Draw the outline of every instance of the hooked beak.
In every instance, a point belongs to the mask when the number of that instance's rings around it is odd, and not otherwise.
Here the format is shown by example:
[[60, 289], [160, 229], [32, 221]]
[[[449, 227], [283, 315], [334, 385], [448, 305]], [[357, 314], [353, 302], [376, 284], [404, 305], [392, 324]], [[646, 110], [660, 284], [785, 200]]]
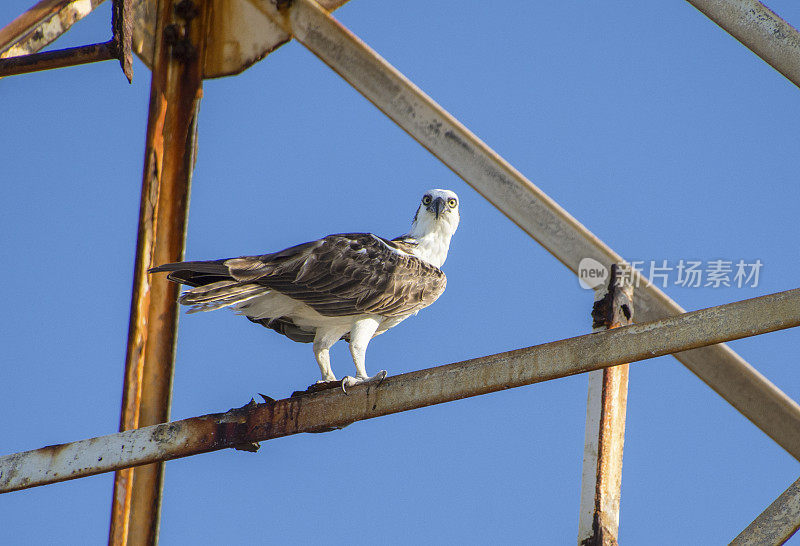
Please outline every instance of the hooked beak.
[[445, 202], [443, 198], [437, 196], [432, 202], [429, 206], [427, 210], [434, 213], [437, 220], [438, 220], [440, 215], [442, 211], [445, 207]]

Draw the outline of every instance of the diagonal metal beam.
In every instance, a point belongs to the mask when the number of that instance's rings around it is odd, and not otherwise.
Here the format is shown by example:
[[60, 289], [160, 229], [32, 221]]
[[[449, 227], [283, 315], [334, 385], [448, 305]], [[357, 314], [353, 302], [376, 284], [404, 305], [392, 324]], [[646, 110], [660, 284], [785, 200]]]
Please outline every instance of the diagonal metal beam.
[[800, 478], [791, 485], [730, 543], [730, 546], [750, 546], [781, 545], [794, 535], [800, 527]]
[[755, 0], [686, 0], [692, 5], [796, 85], [800, 88], [800, 33], [788, 23], [759, 1]]
[[[344, 78], [350, 84], [520, 227], [576, 274], [582, 258], [593, 258], [605, 266], [625, 262], [621, 257], [393, 67], [311, 0], [295, 0], [277, 12], [269, 0], [261, 0], [261, 9], [272, 14], [294, 37]], [[689, 369], [769, 436], [796, 458], [800, 459], [800, 406], [781, 391], [727, 346], [716, 346], [674, 355]], [[639, 321], [654, 320], [684, 312], [680, 306], [660, 290], [636, 273], [635, 285], [637, 289], [634, 303]]]
[[54, 41], [70, 28], [73, 24], [93, 11], [103, 0], [42, 0], [26, 11], [0, 30], [0, 58], [19, 56], [35, 53]]
[[226, 448], [248, 446], [252, 443], [305, 432], [324, 432], [343, 427], [357, 421], [499, 391], [726, 341], [793, 327], [800, 325], [800, 288], [666, 318], [658, 321], [627, 326], [386, 378], [380, 385], [362, 385], [354, 387], [345, 394], [339, 389], [331, 389], [261, 404], [250, 404], [223, 414], [213, 414], [0, 457], [0, 493], [13, 491]]

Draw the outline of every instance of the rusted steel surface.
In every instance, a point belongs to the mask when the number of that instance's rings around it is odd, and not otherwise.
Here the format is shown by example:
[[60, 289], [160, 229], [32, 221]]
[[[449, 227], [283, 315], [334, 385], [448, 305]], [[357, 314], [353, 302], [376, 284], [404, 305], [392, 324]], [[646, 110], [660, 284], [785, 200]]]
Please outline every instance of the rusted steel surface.
[[132, 62], [132, 43], [133, 21], [132, 0], [113, 0], [112, 13], [112, 25], [113, 41], [116, 49], [115, 52], [123, 71], [129, 82], [132, 82], [133, 71]]
[[[629, 368], [629, 364], [625, 363], [587, 373], [589, 381], [579, 520], [578, 543], [584, 546], [608, 546], [617, 544], [619, 524], [619, 514]], [[616, 266], [612, 266], [606, 293], [596, 292], [597, 298], [592, 311], [593, 331], [601, 331], [631, 324], [633, 317], [633, 287], [620, 276]]]
[[[276, 0], [227, 0], [213, 3], [206, 55], [203, 64], [203, 78], [214, 78], [233, 75], [240, 73], [262, 59], [282, 45], [291, 40], [291, 35], [273, 20], [268, 14]], [[135, 21], [133, 45], [134, 51], [146, 65], [152, 69], [153, 45], [156, 0], [133, 0], [134, 17]], [[319, 3], [325, 10], [332, 11], [345, 4], [348, 0], [323, 0]]]
[[207, 415], [42, 449], [0, 457], [0, 492], [7, 492], [159, 461], [167, 460], [230, 447], [249, 446], [253, 443], [305, 432], [322, 432], [347, 426], [353, 422], [549, 380], [676, 352], [800, 325], [800, 289], [788, 291], [693, 312], [648, 323], [637, 324], [385, 378], [383, 383], [359, 385], [344, 393], [337, 388], [259, 404], [253, 403], [228, 413]]
[[23, 74], [32, 72], [78, 65], [107, 60], [117, 58], [117, 51], [114, 41], [104, 43], [88, 45], [58, 50], [0, 59], [0, 77]]
[[[177, 287], [163, 278], [147, 275], [147, 269], [161, 263], [180, 261], [183, 257], [190, 185], [196, 148], [196, 123], [202, 90], [201, 65], [210, 8], [208, 1], [183, 1], [162, 1], [159, 15], [159, 37], [156, 63], [152, 77], [132, 300], [120, 427], [123, 431], [168, 421], [170, 404], [177, 321]], [[163, 463], [118, 472], [115, 479], [109, 544], [153, 544], [157, 539]]]
[[731, 546], [750, 546], [781, 545], [794, 535], [800, 527], [800, 478], [791, 485], [731, 542]]
[[30, 54], [38, 51], [58, 38], [76, 22], [84, 17], [105, 0], [42, 0], [23, 13], [6, 26], [0, 30], [0, 58], [4, 58]]
[[[615, 263], [625, 263], [622, 258], [407, 79], [311, 0], [293, 0], [288, 8], [269, 12], [299, 41], [344, 78], [369, 100], [576, 274], [582, 259], [591, 257], [607, 267]], [[714, 346], [697, 351], [683, 352], [675, 356], [695, 374], [792, 455], [800, 459], [800, 406], [782, 392], [727, 346]], [[639, 321], [654, 320], [682, 313], [682, 308], [646, 279], [635, 273], [636, 285], [635, 304]]]
[[132, 81], [132, 56], [131, 47], [132, 27], [131, 0], [114, 0], [112, 12], [112, 41], [40, 53], [34, 53], [56, 39], [75, 22], [89, 13], [104, 0], [90, 0], [60, 1], [46, 0], [36, 5], [0, 31], [0, 77], [78, 65], [117, 58], [128, 81]]
[[755, 0], [686, 0], [691, 4], [796, 85], [800, 87], [800, 33], [793, 27], [759, 1]]

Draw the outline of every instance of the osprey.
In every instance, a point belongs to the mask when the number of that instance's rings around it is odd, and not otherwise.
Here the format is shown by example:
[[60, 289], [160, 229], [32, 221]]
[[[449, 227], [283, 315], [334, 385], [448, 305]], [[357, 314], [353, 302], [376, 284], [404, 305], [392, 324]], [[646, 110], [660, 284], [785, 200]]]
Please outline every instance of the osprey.
[[348, 340], [357, 375], [342, 379], [342, 388], [370, 381], [380, 381], [387, 375], [385, 370], [371, 377], [366, 374], [365, 353], [369, 341], [435, 301], [445, 291], [446, 277], [440, 268], [447, 257], [450, 241], [459, 224], [459, 202], [456, 194], [450, 190], [432, 189], [423, 195], [408, 233], [390, 240], [368, 233], [335, 234], [270, 254], [217, 260], [173, 263], [150, 269], [151, 273], [169, 271], [168, 280], [194, 287], [179, 296], [179, 303], [191, 306], [189, 313], [214, 310], [230, 306], [240, 314], [297, 342], [313, 342], [313, 351], [321, 373], [321, 382], [336, 381], [330, 365], [329, 350], [339, 339]]

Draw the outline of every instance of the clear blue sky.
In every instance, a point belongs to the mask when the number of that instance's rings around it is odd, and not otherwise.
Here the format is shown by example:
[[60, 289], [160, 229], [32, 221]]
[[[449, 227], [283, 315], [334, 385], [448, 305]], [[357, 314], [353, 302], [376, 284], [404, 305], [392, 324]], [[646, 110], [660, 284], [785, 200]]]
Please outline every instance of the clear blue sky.
[[[690, 310], [798, 287], [799, 90], [686, 2], [378, 2], [353, 0], [337, 17], [612, 247], [631, 260], [762, 261], [758, 287], [670, 287], [665, 291]], [[591, 296], [566, 269], [300, 45], [291, 42], [240, 76], [207, 82], [201, 110], [199, 155], [193, 183], [186, 257], [207, 259], [268, 252], [334, 232], [369, 231], [390, 237], [404, 233], [423, 190], [448, 187], [460, 194], [462, 221], [446, 265], [448, 290], [436, 304], [371, 343], [367, 370], [394, 374], [582, 334], [590, 330]], [[576, 537], [587, 379], [579, 376], [354, 424], [343, 431], [268, 441], [257, 454], [228, 450], [167, 463], [161, 528], [161, 544], [500, 542], [574, 543]], [[133, 85], [128, 85], [114, 61], [0, 80], [0, 238], [5, 267], [0, 333], [0, 454], [112, 433], [118, 425], [149, 86], [149, 71], [137, 59]], [[666, 357], [632, 365], [622, 490], [621, 541], [627, 544], [716, 544], [729, 541], [798, 476], [798, 463], [672, 358]], [[310, 346], [295, 344], [226, 311], [181, 318], [171, 415], [176, 419], [239, 407], [260, 391], [280, 399], [318, 379]], [[108, 474], [0, 496], [0, 544], [105, 543], [113, 477]], [[799, 331], [786, 331], [732, 343], [732, 347], [794, 399], [800, 398]], [[55, 44], [60, 47], [108, 39], [109, 5], [104, 5]], [[780, 0], [769, 5], [789, 21], [800, 25], [800, 3]], [[10, 21], [33, 0], [0, 2], [0, 26]], [[336, 375], [353, 373], [345, 344], [331, 352]]]

